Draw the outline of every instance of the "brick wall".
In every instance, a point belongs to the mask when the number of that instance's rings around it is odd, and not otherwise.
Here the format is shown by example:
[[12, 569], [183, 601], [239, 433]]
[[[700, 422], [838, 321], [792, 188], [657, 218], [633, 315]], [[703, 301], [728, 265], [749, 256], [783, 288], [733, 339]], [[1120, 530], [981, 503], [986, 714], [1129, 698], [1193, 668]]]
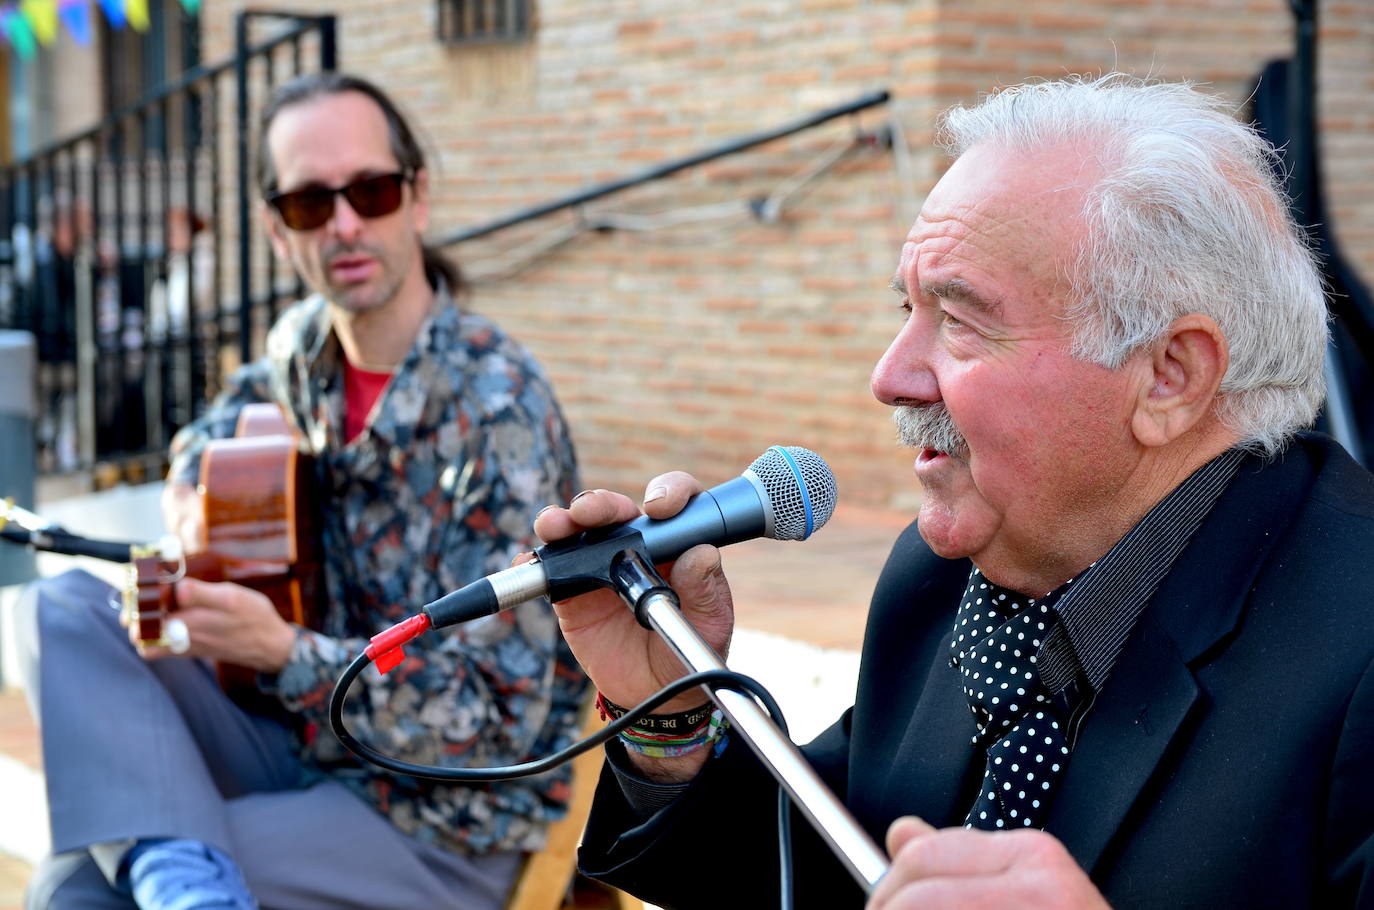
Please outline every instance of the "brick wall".
[[[1291, 20], [1285, 0], [762, 0], [688, 4], [666, 0], [543, 0], [534, 39], [522, 45], [449, 48], [435, 40], [435, 4], [302, 0], [296, 7], [340, 14], [340, 64], [375, 79], [396, 95], [421, 125], [437, 161], [436, 226], [443, 230], [469, 225], [831, 106], [875, 88], [890, 88], [894, 102], [858, 119], [867, 128], [894, 117], [908, 151], [853, 154], [793, 197], [776, 224], [739, 215], [645, 232], [584, 233], [555, 245], [576, 221], [567, 212], [451, 250], [473, 274], [509, 276], [478, 284], [469, 306], [499, 320], [537, 353], [555, 379], [581, 449], [587, 485], [638, 489], [655, 472], [682, 466], [713, 482], [734, 474], [770, 443], [795, 443], [815, 448], [834, 466], [846, 502], [907, 507], [915, 500], [908, 455], [896, 449], [886, 411], [867, 393], [867, 374], [899, 323], [896, 301], [887, 286], [902, 235], [943, 164], [929, 146], [934, 112], [996, 86], [1035, 76], [1116, 69], [1206, 81], [1239, 102], [1264, 61], [1289, 52]], [[1364, 274], [1374, 278], [1374, 17], [1353, 0], [1323, 3], [1322, 116], [1337, 227]], [[850, 122], [838, 122], [593, 204], [587, 212], [663, 216], [767, 193], [808, 168], [852, 134]], [[205, 56], [213, 61], [230, 52], [231, 8], [206, 3]]]

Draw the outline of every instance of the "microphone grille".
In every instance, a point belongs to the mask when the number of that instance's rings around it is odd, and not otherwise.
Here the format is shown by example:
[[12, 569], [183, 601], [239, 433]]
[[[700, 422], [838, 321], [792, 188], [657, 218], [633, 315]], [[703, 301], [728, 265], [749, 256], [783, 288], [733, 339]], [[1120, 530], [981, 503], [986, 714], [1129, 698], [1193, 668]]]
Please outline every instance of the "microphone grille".
[[754, 475], [763, 487], [773, 514], [773, 538], [781, 540], [804, 540], [831, 518], [837, 501], [837, 488], [833, 474], [824, 460], [814, 452], [799, 446], [773, 446], [757, 458], [746, 472]]

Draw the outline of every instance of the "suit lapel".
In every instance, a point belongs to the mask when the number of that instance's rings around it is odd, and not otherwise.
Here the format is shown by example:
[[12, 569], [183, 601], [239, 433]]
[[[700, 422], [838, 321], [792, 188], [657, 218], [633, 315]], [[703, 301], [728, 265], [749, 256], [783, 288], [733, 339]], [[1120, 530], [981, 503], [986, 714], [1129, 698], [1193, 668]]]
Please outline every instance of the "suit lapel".
[[921, 696], [909, 718], [903, 739], [896, 753], [898, 764], [891, 768], [886, 790], [880, 804], [893, 808], [900, 815], [916, 815], [935, 825], [962, 824], [968, 807], [959, 805], [963, 782], [973, 760], [971, 738], [975, 730], [968, 703], [962, 692], [956, 672], [943, 659], [933, 660], [921, 692]]
[[1312, 481], [1311, 465], [1295, 445], [1284, 463], [1263, 467], [1257, 458], [1245, 462], [1147, 607], [1086, 719], [1045, 829], [1059, 838], [1083, 868], [1092, 871], [1114, 835], [1127, 826], [1127, 816], [1157, 771], [1173, 740], [1187, 734], [1185, 720], [1199, 698], [1199, 689], [1192, 670], [1237, 627], [1255, 578], [1275, 543], [1283, 537], [1294, 513], [1293, 507]]
[[1045, 828], [1058, 837], [1083, 868], [1091, 871], [1155, 770], [1197, 698], [1198, 686], [1169, 638], [1148, 613], [1142, 617], [1102, 692], [1089, 712]]

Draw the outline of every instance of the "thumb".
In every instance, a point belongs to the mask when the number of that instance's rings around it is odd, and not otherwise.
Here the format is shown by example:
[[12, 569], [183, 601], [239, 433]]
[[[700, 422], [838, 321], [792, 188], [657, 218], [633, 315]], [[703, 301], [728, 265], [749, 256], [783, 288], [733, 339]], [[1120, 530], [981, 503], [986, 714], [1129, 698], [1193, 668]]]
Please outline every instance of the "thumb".
[[690, 549], [677, 560], [670, 573], [669, 582], [680, 597], [683, 614], [689, 618], [708, 642], [724, 656], [729, 643], [733, 622], [733, 606], [729, 583], [725, 576], [720, 551], [710, 545], [699, 545]]
[[186, 577], [177, 582], [174, 591], [176, 606], [182, 609], [199, 606], [217, 608], [223, 606], [228, 594], [227, 586], [220, 583], [208, 582], [196, 578]]
[[691, 608], [707, 613], [719, 612], [723, 606], [730, 603], [729, 586], [724, 574], [720, 551], [711, 545], [696, 545], [678, 558], [670, 573], [670, 582], [675, 589], [680, 589], [684, 609]]
[[675, 589], [679, 583], [687, 589], [695, 606], [708, 609], [721, 599], [721, 594], [730, 591], [730, 586], [725, 579], [725, 568], [720, 563], [720, 550], [708, 544], [698, 544], [676, 559], [669, 576]]
[[886, 836], [886, 846], [889, 857], [895, 857], [904, 845], [915, 839], [935, 832], [935, 828], [916, 816], [905, 816], [897, 819], [889, 826]]

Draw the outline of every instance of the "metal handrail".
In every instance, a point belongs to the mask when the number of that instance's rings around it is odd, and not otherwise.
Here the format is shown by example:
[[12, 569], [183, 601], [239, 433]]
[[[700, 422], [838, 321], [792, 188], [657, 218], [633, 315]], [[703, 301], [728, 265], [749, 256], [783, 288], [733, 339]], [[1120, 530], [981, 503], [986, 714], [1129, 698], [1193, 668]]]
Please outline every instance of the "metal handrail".
[[829, 121], [883, 104], [891, 99], [888, 90], [879, 90], [861, 96], [847, 103], [815, 113], [775, 128], [747, 135], [700, 152], [651, 167], [625, 178], [584, 188], [549, 202], [522, 209], [492, 221], [472, 227], [457, 229], [434, 240], [436, 246], [449, 246], [494, 233], [500, 230], [565, 209], [574, 208], [583, 204], [633, 187], [669, 176], [679, 171], [752, 148], [805, 130]]

